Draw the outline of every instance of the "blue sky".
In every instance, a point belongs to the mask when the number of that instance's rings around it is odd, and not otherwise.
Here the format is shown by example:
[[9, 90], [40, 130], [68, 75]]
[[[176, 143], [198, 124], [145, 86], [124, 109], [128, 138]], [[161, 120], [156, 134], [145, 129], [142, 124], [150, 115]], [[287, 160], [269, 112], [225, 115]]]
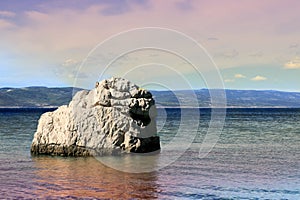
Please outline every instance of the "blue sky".
[[[110, 1], [106, 0], [64, 1], [54, 0], [50, 1], [30, 0], [23, 1], [11, 0], [1, 0], [0, 7], [0, 87], [21, 87], [34, 85], [53, 86], [72, 86], [81, 63], [95, 46], [111, 36], [130, 29], [151, 26], [172, 29], [184, 33], [195, 40], [204, 47], [211, 56], [219, 69], [222, 80], [226, 88], [239, 89], [268, 89], [290, 91], [300, 91], [300, 84], [299, 80], [300, 72], [300, 14], [298, 10], [300, 6], [300, 2], [296, 0], [281, 1], [277, 0], [270, 0], [236, 1], [232, 0], [218, 1], [173, 0], [161, 1], [148, 0], [140, 1]], [[161, 72], [147, 74], [149, 80], [169, 80], [173, 87], [182, 88], [173, 75]], [[83, 84], [82, 87], [90, 87], [96, 80], [90, 78], [89, 74], [100, 73], [103, 67], [99, 65], [97, 69], [83, 69], [77, 78], [82, 79], [92, 84]], [[205, 79], [214, 79], [208, 74], [216, 72], [202, 69], [206, 77], [199, 80], [191, 78], [192, 85], [196, 88], [205, 87]], [[192, 77], [184, 66], [178, 66], [178, 71], [187, 77]], [[119, 68], [125, 68], [120, 61]], [[118, 47], [125, 44], [114, 44]], [[144, 57], [137, 53], [135, 56]], [[127, 62], [127, 69], [131, 62]], [[171, 66], [177, 64], [169, 62]], [[127, 42], [138, 42], [131, 40]]]

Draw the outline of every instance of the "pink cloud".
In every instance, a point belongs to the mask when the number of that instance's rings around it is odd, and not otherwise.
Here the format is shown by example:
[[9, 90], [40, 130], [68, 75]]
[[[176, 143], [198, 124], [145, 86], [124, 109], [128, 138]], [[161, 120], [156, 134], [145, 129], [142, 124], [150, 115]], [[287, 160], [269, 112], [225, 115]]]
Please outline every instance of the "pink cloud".
[[15, 27], [15, 25], [9, 21], [2, 19], [0, 19], [0, 30], [3, 29], [7, 29]]
[[11, 18], [16, 16], [16, 13], [9, 11], [0, 11], [0, 17], [4, 17]]

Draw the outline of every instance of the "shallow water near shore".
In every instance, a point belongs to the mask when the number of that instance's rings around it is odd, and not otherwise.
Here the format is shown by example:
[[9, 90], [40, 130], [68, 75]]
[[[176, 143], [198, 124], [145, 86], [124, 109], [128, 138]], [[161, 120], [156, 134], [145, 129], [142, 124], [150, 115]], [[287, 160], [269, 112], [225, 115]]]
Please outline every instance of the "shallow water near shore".
[[[224, 127], [217, 144], [205, 158], [198, 158], [199, 148], [207, 131], [210, 120], [210, 109], [200, 109], [200, 124], [198, 130], [183, 130], [185, 135], [197, 131], [197, 136], [189, 149], [174, 162], [167, 166], [158, 170], [147, 173], [126, 173], [111, 168], [103, 164], [96, 158], [74, 158], [43, 156], [30, 156], [30, 146], [40, 115], [47, 110], [0, 110], [0, 198], [71, 198], [154, 199], [253, 199], [300, 199], [300, 109], [228, 109]], [[178, 151], [164, 151], [164, 147], [174, 136], [180, 124], [185, 122], [180, 121], [180, 109], [159, 109], [157, 122], [161, 139], [162, 149], [161, 154], [171, 157], [179, 153], [182, 144], [178, 144]], [[120, 158], [109, 158], [121, 163], [130, 163], [135, 160], [143, 160], [143, 157], [126, 155]], [[134, 170], [134, 165], [123, 166]], [[155, 166], [155, 160], [150, 162]]]

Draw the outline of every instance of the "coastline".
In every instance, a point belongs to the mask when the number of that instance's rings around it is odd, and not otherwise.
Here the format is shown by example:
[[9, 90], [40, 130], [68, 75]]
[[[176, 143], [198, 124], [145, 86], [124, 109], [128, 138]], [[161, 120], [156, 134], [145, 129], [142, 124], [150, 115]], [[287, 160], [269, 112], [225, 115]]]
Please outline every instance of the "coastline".
[[[164, 106], [166, 107], [161, 106], [157, 106], [157, 109], [300, 109], [300, 107], [296, 106], [236, 106], [218, 107], [198, 107], [180, 106]], [[0, 106], [0, 109], [28, 109], [26, 110], [33, 109], [56, 109], [60, 106], [50, 106], [32, 107], [14, 106]]]

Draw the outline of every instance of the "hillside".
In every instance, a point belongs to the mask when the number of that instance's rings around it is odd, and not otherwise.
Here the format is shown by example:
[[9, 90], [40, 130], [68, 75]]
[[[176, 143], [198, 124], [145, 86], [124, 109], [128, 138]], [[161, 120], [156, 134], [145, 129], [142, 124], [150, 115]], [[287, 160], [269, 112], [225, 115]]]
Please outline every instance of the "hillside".
[[[71, 100], [73, 92], [73, 87], [59, 88], [35, 87], [27, 87], [25, 88], [0, 88], [0, 107], [55, 107], [66, 104]], [[227, 102], [227, 107], [300, 107], [300, 93], [294, 92], [286, 92], [266, 90], [265, 91], [245, 90], [226, 90]], [[158, 106], [169, 107], [179, 107], [178, 99], [180, 98], [181, 106], [186, 107], [194, 106], [191, 102], [191, 95], [192, 91], [184, 90], [179, 91], [151, 91], [155, 99]], [[194, 91], [199, 102], [199, 107], [210, 107], [210, 99], [209, 90], [204, 89]], [[81, 90], [75, 87], [74, 92]]]
[[[227, 103], [227, 107], [300, 107], [300, 93], [294, 92], [286, 92], [270, 90], [259, 91], [255, 90], [225, 90]], [[175, 94], [170, 91], [152, 91], [153, 95], [156, 97], [157, 103], [163, 106], [177, 106], [179, 105], [177, 98], [182, 101], [181, 106], [185, 106], [194, 105], [190, 101], [192, 91], [183, 91], [175, 91]], [[210, 107], [211, 101], [209, 91], [208, 89], [202, 89], [200, 90], [196, 90], [194, 91], [199, 103], [199, 107]], [[177, 99], [174, 98], [176, 93]]]
[[[66, 104], [71, 100], [73, 92], [73, 87], [59, 88], [36, 87], [27, 87], [25, 88], [0, 88], [0, 107], [55, 107]], [[75, 92], [80, 89], [74, 89]]]

